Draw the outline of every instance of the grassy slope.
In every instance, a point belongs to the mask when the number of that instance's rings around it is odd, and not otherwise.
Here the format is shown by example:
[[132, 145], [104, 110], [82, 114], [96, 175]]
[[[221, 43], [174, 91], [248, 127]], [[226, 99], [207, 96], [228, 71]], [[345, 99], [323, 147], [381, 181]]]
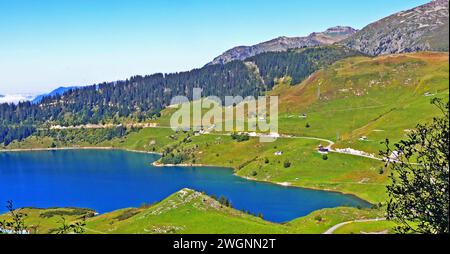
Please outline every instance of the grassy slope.
[[[32, 208], [24, 208], [19, 210], [20, 212], [27, 215], [24, 220], [25, 224], [32, 234], [43, 234], [54, 233], [62, 224], [62, 216], [65, 219], [67, 224], [69, 224], [75, 221], [79, 220], [85, 216], [89, 217], [94, 215], [95, 211], [89, 209], [73, 208], [50, 208], [46, 209]], [[10, 218], [9, 214], [0, 215], [0, 221], [5, 220], [9, 222]]]
[[[438, 110], [430, 104], [430, 100], [435, 96], [448, 99], [449, 92], [448, 87], [449, 74], [448, 53], [435, 53], [424, 52], [411, 54], [385, 56], [374, 58], [358, 57], [345, 59], [336, 63], [329, 67], [316, 73], [299, 85], [284, 90], [278, 93], [280, 97], [280, 132], [293, 134], [326, 138], [338, 141], [337, 147], [350, 147], [376, 153], [385, 147], [379, 143], [387, 138], [397, 141], [405, 136], [405, 130], [414, 128], [417, 123], [430, 121], [434, 116], [439, 114]], [[359, 136], [368, 136], [368, 141], [359, 141]], [[307, 113], [308, 117], [304, 119], [297, 117], [302, 113]], [[427, 92], [434, 96], [423, 96]], [[305, 128], [307, 122], [311, 128]], [[318, 95], [320, 86], [320, 97]]]
[[166, 147], [180, 140], [183, 135], [175, 133], [170, 129], [166, 128], [145, 128], [135, 132], [133, 132], [122, 138], [115, 138], [111, 140], [98, 143], [91, 143], [81, 142], [77, 140], [71, 140], [71, 143], [67, 143], [59, 142], [50, 137], [44, 137], [32, 136], [21, 142], [14, 141], [6, 149], [18, 149], [41, 148], [50, 148], [53, 142], [58, 147], [109, 147], [152, 152], [161, 152]]
[[[375, 209], [361, 209], [341, 207], [337, 208], [324, 209], [312, 212], [312, 213], [306, 216], [298, 218], [287, 223], [287, 225], [296, 228], [300, 232], [308, 234], [315, 234], [319, 232], [322, 233], [337, 224], [348, 221], [366, 219], [370, 219], [384, 217], [384, 212], [380, 210]], [[370, 230], [365, 232], [371, 232]]]
[[[299, 85], [289, 87], [283, 83], [268, 94], [280, 96], [280, 117], [279, 122], [280, 132], [300, 136], [327, 138], [337, 142], [336, 146], [344, 148], [348, 147], [376, 154], [385, 147], [382, 143], [387, 137], [394, 143], [403, 138], [409, 129], [414, 128], [416, 124], [430, 121], [433, 117], [439, 115], [439, 110], [429, 103], [432, 97], [448, 98], [448, 53], [438, 53], [423, 52], [419, 53], [385, 56], [375, 58], [357, 57], [342, 60], [316, 73]], [[340, 191], [357, 195], [372, 202], [380, 202], [386, 200], [385, 186], [389, 172], [379, 173], [384, 164], [373, 160], [340, 154], [330, 154], [325, 162], [314, 150], [319, 142], [306, 140], [280, 139], [274, 143], [264, 144], [254, 140], [238, 143], [222, 136], [202, 136], [193, 138], [193, 142], [177, 146], [176, 150], [183, 150], [191, 154], [190, 159], [195, 158], [196, 163], [212, 165], [229, 166], [236, 169], [238, 175], [273, 182], [285, 182], [297, 186]], [[287, 169], [282, 165], [287, 159], [292, 163], [291, 167]], [[285, 153], [281, 156], [274, 156], [274, 152], [280, 150]], [[360, 136], [367, 136], [368, 140], [360, 141]], [[308, 114], [306, 119], [298, 116], [304, 113]], [[427, 92], [433, 96], [424, 96]], [[264, 163], [266, 157], [270, 163]], [[311, 127], [306, 127], [307, 122]]]
[[[215, 200], [201, 193], [188, 189], [184, 189], [153, 205], [139, 208], [126, 208], [86, 219], [85, 233], [106, 234], [137, 233], [147, 234], [164, 233], [207, 233], [250, 234], [259, 233], [263, 234], [296, 233], [322, 233], [330, 227], [338, 223], [349, 220], [379, 217], [383, 213], [379, 210], [348, 208], [337, 208], [320, 210], [303, 217], [284, 224], [279, 224], [265, 221], [260, 218], [221, 205]], [[26, 208], [21, 211], [28, 215], [25, 221], [26, 227], [37, 227], [36, 231], [32, 230], [33, 233], [54, 233], [57, 228], [61, 226], [61, 216], [56, 213], [65, 213], [66, 223], [72, 223], [80, 220], [83, 214], [70, 215], [66, 212], [83, 212], [90, 215], [93, 211], [75, 210], [71, 208], [43, 209]], [[0, 220], [9, 219], [9, 215], [0, 215]], [[42, 217], [41, 214], [55, 214], [50, 217]]]
[[291, 230], [281, 225], [268, 222], [261, 219], [221, 205], [215, 200], [207, 196], [189, 189], [183, 189], [160, 202], [148, 208], [137, 208], [125, 209], [106, 214], [90, 219], [87, 223], [86, 229], [92, 228], [96, 230], [87, 232], [96, 233], [95, 231], [99, 231], [106, 233], [212, 233], [287, 233]]
[[[252, 138], [248, 141], [242, 142], [233, 141], [230, 136], [214, 135], [204, 135], [191, 138], [193, 142], [179, 145], [176, 149], [188, 151], [197, 164], [216, 165], [234, 168], [237, 175], [263, 181], [285, 183], [295, 186], [337, 191], [354, 194], [371, 202], [381, 202], [385, 200], [385, 188], [388, 172], [379, 173], [379, 169], [383, 167], [382, 162], [364, 158], [341, 154], [329, 154], [327, 160], [323, 159], [321, 154], [317, 153], [316, 148], [321, 142], [316, 140], [298, 139], [279, 139], [272, 143], [260, 143], [258, 138]], [[284, 163], [287, 159], [292, 165], [288, 168], [284, 168]], [[283, 151], [283, 155], [279, 156], [274, 155], [275, 151]], [[185, 162], [195, 162], [191, 159]]]

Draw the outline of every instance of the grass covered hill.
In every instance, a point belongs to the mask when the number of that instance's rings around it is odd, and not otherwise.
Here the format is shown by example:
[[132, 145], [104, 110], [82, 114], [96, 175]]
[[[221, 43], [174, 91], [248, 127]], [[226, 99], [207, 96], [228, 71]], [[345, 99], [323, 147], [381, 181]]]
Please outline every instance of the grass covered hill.
[[[144, 234], [199, 233], [211, 234], [215, 233], [226, 234], [251, 234], [312, 233], [322, 233], [336, 224], [347, 221], [383, 217], [383, 212], [378, 209], [336, 208], [316, 211], [304, 217], [282, 224], [268, 222], [259, 217], [233, 209], [202, 193], [189, 189], [182, 189], [159, 202], [151, 205], [144, 205], [138, 208], [126, 208], [95, 216], [93, 210], [74, 208], [52, 208], [46, 209], [28, 208], [20, 209], [20, 212], [27, 215], [24, 221], [26, 227], [31, 233], [46, 234], [56, 233], [63, 224], [63, 217], [66, 225], [82, 221], [85, 217], [84, 233], [91, 234]], [[9, 214], [0, 215], [0, 220], [11, 220]]]
[[[449, 74], [448, 53], [421, 52], [417, 53], [382, 56], [374, 58], [362, 57], [348, 58], [337, 62], [326, 68], [315, 73], [299, 85], [289, 87], [275, 88], [272, 93], [280, 96], [280, 115], [279, 120], [280, 132], [302, 136], [310, 136], [326, 138], [337, 142], [337, 147], [350, 147], [377, 154], [379, 149], [385, 148], [380, 143], [387, 138], [396, 141], [405, 136], [409, 129], [414, 128], [419, 123], [427, 122], [439, 114], [439, 110], [429, 103], [434, 96], [448, 100], [449, 92]], [[363, 136], [367, 136], [365, 140], [358, 140]], [[307, 117], [298, 117], [305, 113]]]

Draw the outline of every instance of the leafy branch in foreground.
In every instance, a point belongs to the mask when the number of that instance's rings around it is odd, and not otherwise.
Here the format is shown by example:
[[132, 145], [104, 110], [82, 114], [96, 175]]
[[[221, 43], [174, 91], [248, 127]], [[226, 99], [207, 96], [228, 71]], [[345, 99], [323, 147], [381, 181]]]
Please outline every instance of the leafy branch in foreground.
[[401, 223], [396, 229], [398, 233], [419, 233], [432, 234], [449, 233], [449, 103], [444, 103], [439, 99], [431, 100], [442, 112], [444, 116], [434, 118], [430, 124], [424, 125], [420, 124], [408, 134], [407, 139], [395, 144], [392, 150], [389, 144], [389, 140], [386, 140], [386, 150], [380, 153], [386, 160], [386, 166], [391, 168], [391, 184], [386, 187], [390, 198], [387, 208], [387, 218]]
[[7, 201], [6, 209], [7, 208], [8, 209], [10, 217], [11, 217], [11, 221], [0, 221], [0, 230], [10, 232], [8, 233], [16, 234], [20, 234], [27, 233], [28, 231], [26, 226], [24, 220], [27, 215], [27, 214], [22, 213], [20, 209], [15, 210], [13, 205], [13, 201], [9, 200], [11, 201]]
[[71, 224], [67, 224], [65, 217], [62, 216], [61, 219], [60, 224], [61, 222], [61, 226], [57, 229], [56, 234], [70, 234], [68, 233], [81, 234], [85, 232], [84, 228], [86, 224], [85, 221], [86, 218], [84, 216], [82, 221], [79, 221]]

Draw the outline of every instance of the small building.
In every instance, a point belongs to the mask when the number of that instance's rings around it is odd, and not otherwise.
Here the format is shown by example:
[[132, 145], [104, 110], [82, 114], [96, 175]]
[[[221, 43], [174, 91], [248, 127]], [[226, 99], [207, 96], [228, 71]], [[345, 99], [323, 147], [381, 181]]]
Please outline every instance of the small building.
[[320, 144], [318, 147], [318, 152], [322, 154], [328, 154], [329, 150], [329, 149]]
[[389, 159], [394, 160], [394, 161], [398, 160], [401, 154], [401, 152], [397, 151], [392, 151], [392, 152], [389, 157]]

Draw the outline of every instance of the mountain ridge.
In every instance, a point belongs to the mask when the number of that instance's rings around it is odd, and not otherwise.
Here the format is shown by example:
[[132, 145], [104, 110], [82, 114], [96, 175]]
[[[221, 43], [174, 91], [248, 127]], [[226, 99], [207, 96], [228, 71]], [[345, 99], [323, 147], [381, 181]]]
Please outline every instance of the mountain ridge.
[[373, 56], [390, 54], [414, 52], [419, 51], [448, 51], [449, 47], [448, 37], [449, 35], [449, 4], [448, 0], [435, 0], [428, 3], [411, 9], [398, 12], [370, 24], [348, 38], [344, 39], [341, 44], [351, 48]]
[[35, 103], [40, 103], [43, 98], [47, 96], [62, 95], [66, 92], [73, 89], [80, 88], [77, 86], [73, 86], [65, 87], [61, 86], [57, 88], [48, 93], [44, 94], [37, 95], [31, 102], [37, 104]]
[[255, 55], [268, 52], [278, 52], [285, 51], [289, 49], [309, 47], [325, 45], [330, 45], [342, 40], [355, 33], [357, 30], [348, 26], [334, 26], [322, 32], [314, 32], [304, 37], [290, 37], [282, 36], [263, 42], [250, 46], [238, 46], [228, 50], [219, 56], [213, 59], [214, 60], [206, 65], [223, 64], [236, 60], [244, 60]]

